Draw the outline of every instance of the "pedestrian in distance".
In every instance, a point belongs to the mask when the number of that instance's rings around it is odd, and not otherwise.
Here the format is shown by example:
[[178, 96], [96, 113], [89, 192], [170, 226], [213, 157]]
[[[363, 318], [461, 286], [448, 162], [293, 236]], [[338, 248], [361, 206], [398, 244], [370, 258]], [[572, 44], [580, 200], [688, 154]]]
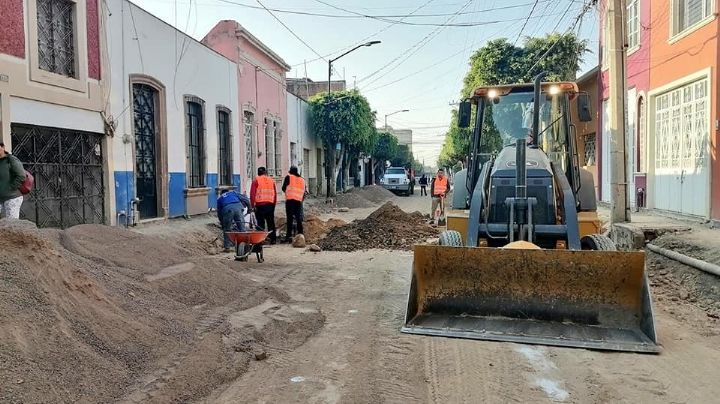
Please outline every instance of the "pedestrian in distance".
[[234, 245], [233, 241], [228, 238], [227, 233], [231, 231], [235, 228], [239, 231], [245, 231], [244, 213], [245, 209], [251, 209], [250, 199], [245, 195], [241, 194], [234, 190], [230, 190], [224, 189], [221, 193], [217, 200], [217, 210], [218, 218], [222, 226], [224, 241], [224, 248], [225, 252], [231, 252]]
[[428, 179], [427, 175], [424, 172], [418, 182], [421, 188], [421, 196], [426, 196], [428, 195], [427, 191]]
[[436, 211], [439, 205], [440, 206], [441, 212], [440, 216], [444, 215], [444, 203], [442, 203], [446, 197], [449, 190], [449, 182], [447, 178], [443, 169], [439, 169], [436, 176], [431, 183], [431, 194], [432, 198], [431, 211], [431, 217], [434, 217]]
[[23, 201], [23, 196], [20, 189], [26, 177], [26, 173], [22, 164], [18, 158], [6, 151], [4, 142], [0, 142], [0, 218], [15, 219], [19, 219], [20, 215], [20, 211]]
[[274, 215], [277, 198], [276, 186], [274, 180], [267, 175], [267, 171], [265, 167], [258, 167], [258, 174], [252, 182], [250, 194], [251, 205], [254, 210], [256, 216], [258, 228], [269, 232], [270, 245], [276, 244], [277, 239]]
[[305, 181], [300, 174], [296, 165], [289, 168], [289, 173], [285, 178], [282, 186], [282, 190], [285, 194], [286, 198], [286, 210], [287, 224], [285, 242], [291, 242], [293, 234], [293, 223], [296, 223], [297, 234], [304, 234], [303, 227], [303, 202], [306, 191]]

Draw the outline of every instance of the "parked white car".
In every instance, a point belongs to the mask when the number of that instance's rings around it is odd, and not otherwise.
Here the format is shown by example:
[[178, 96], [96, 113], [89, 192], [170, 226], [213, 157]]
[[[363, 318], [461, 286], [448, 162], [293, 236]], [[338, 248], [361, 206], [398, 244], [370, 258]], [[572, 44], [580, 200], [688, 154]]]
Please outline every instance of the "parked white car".
[[412, 191], [411, 186], [412, 188], [410, 177], [406, 169], [402, 167], [388, 167], [384, 175], [381, 179], [381, 186], [390, 191], [396, 193], [403, 193], [406, 195], [410, 195]]

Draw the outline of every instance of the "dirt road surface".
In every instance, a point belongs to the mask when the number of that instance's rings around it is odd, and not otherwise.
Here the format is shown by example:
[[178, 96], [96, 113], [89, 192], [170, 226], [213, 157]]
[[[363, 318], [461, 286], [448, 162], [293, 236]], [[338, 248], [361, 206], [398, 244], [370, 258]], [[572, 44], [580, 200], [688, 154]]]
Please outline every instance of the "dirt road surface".
[[[30, 223], [1, 223], [0, 249], [4, 254], [0, 264], [0, 402], [19, 403], [72, 402], [105, 403], [475, 403], [487, 402], [648, 403], [718, 403], [717, 365], [720, 361], [720, 280], [650, 253], [647, 266], [653, 289], [658, 333], [663, 352], [657, 356], [418, 336], [401, 334], [413, 255], [408, 250], [330, 251], [315, 253], [282, 245], [266, 247], [264, 263], [234, 261], [231, 254], [219, 254], [217, 218], [206, 217], [146, 225], [133, 231], [101, 226], [81, 226], [64, 231], [35, 229]], [[706, 244], [690, 242], [700, 234], [664, 236], [654, 242], [720, 264], [716, 232], [702, 238]], [[385, 201], [378, 197], [374, 207], [352, 208], [347, 212], [315, 207], [324, 220], [335, 217], [347, 222], [366, 217]], [[407, 212], [429, 213], [431, 199], [417, 195], [390, 199]]]
[[[404, 335], [398, 331], [403, 321], [412, 257], [410, 252], [369, 251], [349, 253], [327, 252], [316, 254], [280, 247], [267, 250], [268, 262], [263, 266], [252, 263], [246, 266], [248, 274], [273, 272], [273, 266], [293, 261], [297, 268], [276, 284], [296, 301], [314, 305], [326, 316], [325, 326], [303, 345], [289, 352], [279, 347], [268, 348], [268, 360], [252, 362], [247, 372], [235, 381], [215, 390], [205, 401], [209, 403], [371, 403], [567, 402], [588, 403], [633, 402], [701, 403], [715, 401], [720, 394], [720, 385], [714, 381], [720, 354], [720, 326], [705, 311], [683, 300], [662, 295], [656, 303], [656, 319], [663, 352], [659, 355], [607, 353], [584, 350]], [[405, 211], [428, 210], [429, 199], [417, 196], [397, 199]], [[350, 213], [357, 216], [366, 213], [358, 210]]]

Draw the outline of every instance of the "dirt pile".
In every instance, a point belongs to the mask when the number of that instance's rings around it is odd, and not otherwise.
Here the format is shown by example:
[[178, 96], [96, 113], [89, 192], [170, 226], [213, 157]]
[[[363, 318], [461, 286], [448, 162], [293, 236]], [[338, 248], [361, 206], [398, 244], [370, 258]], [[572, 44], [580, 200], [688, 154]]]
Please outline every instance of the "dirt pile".
[[[653, 294], [657, 299], [669, 301], [673, 304], [684, 302], [700, 308], [706, 312], [708, 316], [714, 320], [720, 319], [720, 279], [715, 276], [690, 267], [652, 252], [647, 252], [647, 265]], [[657, 239], [653, 240], [653, 244], [688, 256], [715, 264], [720, 264], [720, 251], [714, 244], [716, 240], [695, 240], [692, 234], [677, 235], [667, 234]]]
[[[343, 220], [332, 218], [326, 221], [324, 221], [317, 216], [313, 215], [307, 215], [303, 222], [303, 228], [305, 239], [308, 244], [318, 243], [322, 239], [335, 227], [342, 226], [347, 223]], [[286, 218], [276, 218], [276, 226], [279, 232], [284, 235], [286, 230]]]
[[[247, 335], [249, 327], [232, 328], [227, 325], [232, 313], [249, 309], [272, 299], [280, 310], [291, 305], [290, 297], [272, 286], [259, 283], [234, 270], [233, 261], [195, 255], [167, 240], [106, 226], [80, 226], [65, 230], [39, 230], [29, 222], [0, 220], [0, 325], [0, 402], [110, 402], [129, 397], [138, 402], [156, 400], [166, 402], [197, 401], [215, 387], [234, 379], [244, 372], [266, 335], [276, 338], [277, 329], [298, 328], [295, 337], [273, 342], [296, 345], [322, 325], [322, 314], [315, 312], [286, 317], [284, 321], [268, 321], [252, 329], [252, 336]], [[240, 339], [247, 345], [242, 350], [232, 342]]]
[[436, 229], [427, 224], [422, 214], [418, 212], [409, 214], [403, 211], [391, 202], [387, 202], [363, 220], [356, 220], [349, 224], [332, 229], [328, 235], [319, 243], [320, 247], [325, 250], [344, 251], [353, 251], [377, 248], [382, 249], [409, 249], [415, 244], [425, 242], [428, 238], [437, 236], [438, 233]]
[[333, 204], [325, 204], [325, 198], [320, 197], [317, 199], [309, 200], [309, 207], [315, 209], [315, 214], [324, 213], [331, 213], [339, 208], [343, 208], [358, 209], [375, 207], [379, 204], [392, 200], [396, 197], [393, 193], [379, 186], [373, 185], [364, 187], [353, 188], [346, 192], [336, 195], [333, 199]]

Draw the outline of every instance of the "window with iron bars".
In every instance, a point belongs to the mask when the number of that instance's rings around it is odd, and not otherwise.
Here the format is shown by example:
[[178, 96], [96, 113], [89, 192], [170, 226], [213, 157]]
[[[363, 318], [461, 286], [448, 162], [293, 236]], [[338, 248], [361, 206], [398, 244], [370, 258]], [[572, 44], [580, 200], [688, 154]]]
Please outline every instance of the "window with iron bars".
[[282, 130], [279, 122], [275, 121], [274, 124], [274, 141], [275, 145], [274, 147], [275, 153], [275, 157], [274, 161], [275, 165], [275, 175], [278, 176], [282, 175], [282, 160], [283, 162], [282, 153], [282, 149], [281, 145], [282, 137]]
[[75, 2], [68, 0], [37, 0], [37, 8], [38, 50], [39, 69], [69, 77], [76, 78], [75, 37]]
[[275, 151], [274, 130], [275, 126], [273, 121], [267, 118], [264, 119], [265, 133], [265, 144], [266, 164], [266, 168], [269, 176], [275, 176]]
[[200, 101], [193, 100], [186, 103], [187, 115], [186, 119], [188, 152], [188, 163], [189, 167], [188, 178], [188, 188], [200, 188], [205, 186], [205, 181], [206, 171], [204, 158], [205, 148], [205, 135], [203, 105]]
[[584, 162], [586, 166], [594, 166], [596, 158], [596, 133], [591, 133], [586, 135], [585, 134], [584, 143]]
[[232, 176], [233, 172], [232, 163], [232, 144], [230, 128], [230, 112], [226, 109], [218, 109], [218, 149], [219, 153], [218, 170], [218, 177], [219, 185], [232, 185]]

